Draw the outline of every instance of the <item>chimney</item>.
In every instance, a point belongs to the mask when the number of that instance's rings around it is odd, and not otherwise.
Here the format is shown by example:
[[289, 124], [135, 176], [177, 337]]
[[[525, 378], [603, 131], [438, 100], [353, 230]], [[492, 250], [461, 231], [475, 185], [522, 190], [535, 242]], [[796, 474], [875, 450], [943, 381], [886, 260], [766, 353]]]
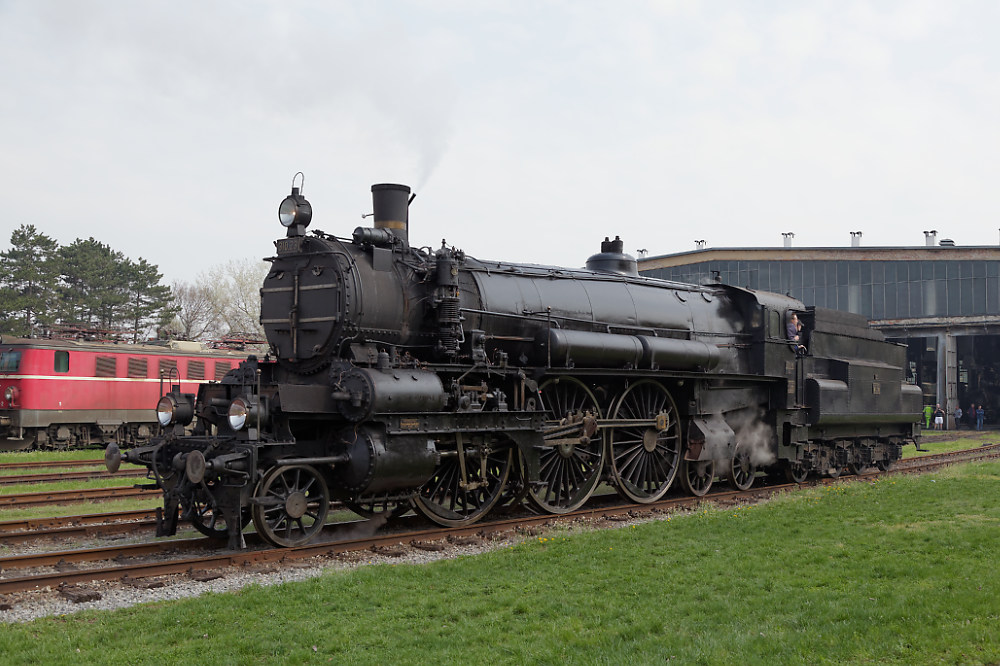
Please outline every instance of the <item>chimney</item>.
[[700, 250], [704, 249], [706, 244], [706, 240], [701, 239], [703, 240], [696, 240], [694, 241], [696, 250]]
[[792, 239], [796, 235], [792, 232], [782, 232], [784, 243], [784, 248], [788, 248], [792, 247]]
[[851, 247], [860, 247], [861, 241], [862, 231], [850, 231], [851, 239]]
[[408, 186], [396, 184], [376, 184], [371, 186], [373, 201], [373, 208], [374, 228], [382, 229], [402, 240], [404, 245], [408, 245], [408, 208], [411, 190]]
[[927, 231], [926, 229], [923, 233], [925, 234], [925, 246], [931, 247], [936, 244], [936, 240], [937, 230], [933, 230]]

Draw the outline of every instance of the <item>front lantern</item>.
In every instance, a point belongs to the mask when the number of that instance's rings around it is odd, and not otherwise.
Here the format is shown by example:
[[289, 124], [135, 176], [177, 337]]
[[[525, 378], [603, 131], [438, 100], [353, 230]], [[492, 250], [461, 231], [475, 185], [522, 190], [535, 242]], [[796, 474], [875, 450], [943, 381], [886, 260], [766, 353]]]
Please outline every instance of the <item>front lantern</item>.
[[164, 427], [177, 424], [184, 426], [190, 424], [193, 419], [193, 407], [192, 403], [193, 395], [172, 392], [160, 398], [156, 406], [157, 418], [160, 425]]
[[231, 428], [235, 431], [239, 431], [245, 428], [256, 428], [268, 425], [270, 420], [267, 400], [266, 396], [245, 395], [236, 398], [231, 402], [228, 412], [228, 421]]
[[236, 398], [230, 405], [228, 416], [228, 420], [231, 428], [235, 431], [242, 430], [246, 424], [250, 409], [245, 399], [241, 398]]
[[[280, 223], [288, 229], [287, 237], [304, 235], [305, 229], [311, 221], [312, 211], [311, 205], [300, 192], [304, 187], [304, 175], [299, 171], [293, 178], [291, 190], [291, 194], [284, 199], [279, 206], [278, 215]], [[296, 177], [301, 177], [299, 188], [294, 185]]]

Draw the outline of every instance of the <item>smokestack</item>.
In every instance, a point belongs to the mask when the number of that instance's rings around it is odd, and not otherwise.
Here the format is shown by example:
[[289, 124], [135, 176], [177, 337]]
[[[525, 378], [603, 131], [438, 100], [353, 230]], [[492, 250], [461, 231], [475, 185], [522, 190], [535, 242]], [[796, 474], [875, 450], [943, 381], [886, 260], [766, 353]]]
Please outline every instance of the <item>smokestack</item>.
[[926, 229], [923, 233], [925, 234], [925, 245], [929, 247], [934, 246], [936, 242], [937, 231], [933, 230], [927, 231]]
[[851, 247], [860, 247], [862, 232], [860, 231], [854, 231], [850, 232], [851, 238]]
[[403, 244], [408, 246], [408, 208], [411, 190], [409, 186], [397, 184], [376, 184], [371, 186], [373, 205], [374, 228], [383, 229], [402, 240]]
[[792, 247], [792, 239], [796, 235], [792, 232], [782, 232], [784, 243], [784, 248], [788, 248]]

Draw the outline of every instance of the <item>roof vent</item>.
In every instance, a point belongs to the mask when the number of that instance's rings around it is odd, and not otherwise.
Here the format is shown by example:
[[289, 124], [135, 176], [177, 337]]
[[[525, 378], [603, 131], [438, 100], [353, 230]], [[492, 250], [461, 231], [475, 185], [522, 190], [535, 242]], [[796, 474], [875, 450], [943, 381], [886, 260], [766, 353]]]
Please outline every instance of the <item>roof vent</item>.
[[935, 243], [937, 232], [936, 230], [926, 230], [923, 232], [925, 235], [925, 246], [931, 247], [935, 245]]
[[795, 235], [794, 232], [782, 232], [784, 243], [784, 248], [792, 248], [792, 239]]
[[941, 239], [939, 242], [939, 246], [946, 247], [953, 247], [955, 246], [955, 242], [951, 239]]
[[850, 231], [851, 239], [851, 247], [860, 247], [861, 241], [862, 231]]

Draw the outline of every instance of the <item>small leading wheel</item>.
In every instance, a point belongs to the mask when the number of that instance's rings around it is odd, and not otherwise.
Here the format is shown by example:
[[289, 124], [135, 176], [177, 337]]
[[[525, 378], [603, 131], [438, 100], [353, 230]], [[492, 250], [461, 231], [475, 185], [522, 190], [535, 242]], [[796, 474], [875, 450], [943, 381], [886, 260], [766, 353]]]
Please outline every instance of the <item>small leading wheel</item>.
[[330, 497], [327, 485], [317, 470], [309, 465], [275, 466], [262, 477], [255, 492], [252, 514], [254, 525], [261, 536], [274, 545], [290, 547], [306, 544], [323, 528], [329, 507]]
[[882, 472], [886, 472], [892, 467], [893, 463], [887, 459], [883, 458], [876, 461], [875, 465], [878, 470]]
[[655, 421], [655, 425], [614, 427], [609, 434], [612, 470], [618, 492], [628, 499], [640, 503], [649, 503], [660, 499], [670, 487], [678, 471], [681, 448], [681, 432], [677, 409], [671, 396], [660, 383], [650, 380], [641, 380], [628, 387], [617, 402], [613, 419], [629, 421]]
[[[193, 526], [200, 532], [208, 537], [218, 539], [228, 539], [228, 524], [223, 511], [217, 508], [211, 494], [216, 482], [212, 479], [205, 482], [206, 487], [198, 487], [193, 494], [190, 506], [190, 514], [189, 518]], [[240, 511], [240, 531], [248, 525], [251, 519], [248, 512]]]
[[702, 461], [696, 461], [682, 460], [680, 475], [682, 485], [685, 490], [692, 495], [697, 496], [704, 496], [709, 490], [713, 483], [715, 472], [715, 466], [714, 461], [710, 460]]
[[731, 463], [731, 468], [729, 476], [730, 485], [735, 489], [741, 491], [745, 491], [751, 488], [754, 482], [756, 475], [756, 464], [752, 462], [750, 447], [740, 441], [736, 446]]
[[414, 500], [414, 505], [419, 512], [434, 522], [446, 526], [460, 526], [474, 523], [492, 509], [501, 498], [513, 464], [514, 447], [508, 442], [502, 442], [483, 435], [473, 436], [471, 443], [456, 442], [456, 455], [443, 459], [430, 479], [420, 489]]
[[788, 461], [785, 466], [786, 477], [790, 482], [799, 483], [805, 482], [809, 475], [809, 470], [803, 461]]
[[[589, 437], [581, 437], [574, 441], [569, 437], [559, 444], [544, 448], [539, 455], [539, 483], [529, 485], [528, 496], [539, 509], [549, 513], [560, 514], [570, 512], [582, 506], [593, 493], [599, 483], [606, 456], [603, 436], [598, 432]], [[556, 427], [568, 420], [582, 418], [586, 412], [596, 419], [602, 418], [597, 400], [589, 388], [581, 381], [572, 377], [551, 378], [538, 388], [547, 412], [546, 427]], [[581, 424], [580, 433], [587, 429]]]
[[852, 474], [858, 476], [865, 474], [870, 468], [870, 466], [859, 463], [850, 463], [848, 467], [848, 471]]

